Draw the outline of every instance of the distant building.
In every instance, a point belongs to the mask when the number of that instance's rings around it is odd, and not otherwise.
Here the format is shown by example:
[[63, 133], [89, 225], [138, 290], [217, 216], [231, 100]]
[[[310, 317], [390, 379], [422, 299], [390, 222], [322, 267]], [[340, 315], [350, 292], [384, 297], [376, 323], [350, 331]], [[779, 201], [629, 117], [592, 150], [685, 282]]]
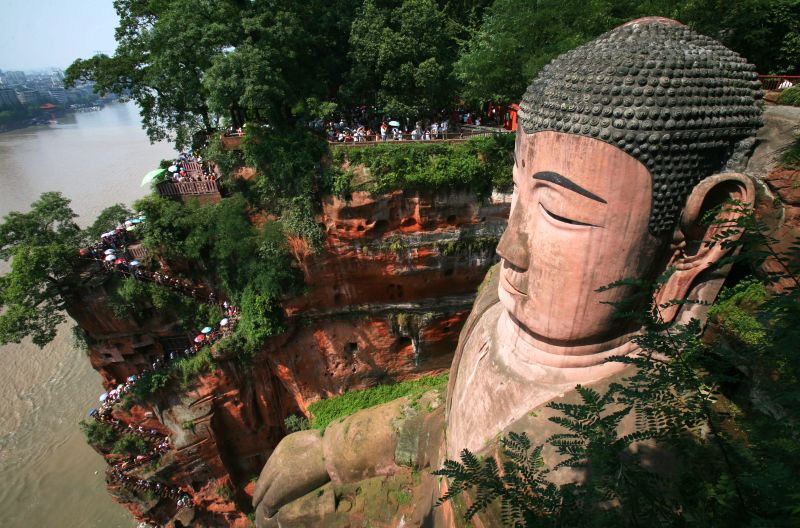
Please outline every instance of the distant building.
[[66, 91], [62, 88], [54, 88], [47, 91], [50, 100], [55, 103], [63, 105], [67, 102], [67, 95]]
[[41, 102], [41, 98], [38, 91], [26, 88], [21, 88], [16, 91], [17, 97], [20, 103], [26, 105], [33, 104], [37, 104]]
[[0, 88], [0, 108], [16, 107], [20, 104], [15, 90], [10, 88]]
[[26, 76], [24, 72], [20, 71], [3, 71], [3, 77], [5, 84], [11, 85], [15, 85], [24, 84], [26, 80]]

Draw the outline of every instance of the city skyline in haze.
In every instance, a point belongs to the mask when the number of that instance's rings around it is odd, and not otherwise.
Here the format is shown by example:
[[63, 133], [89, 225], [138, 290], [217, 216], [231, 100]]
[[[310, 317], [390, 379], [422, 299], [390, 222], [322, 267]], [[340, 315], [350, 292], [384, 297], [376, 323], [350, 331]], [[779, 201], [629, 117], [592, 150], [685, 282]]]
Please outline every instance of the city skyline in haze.
[[0, 17], [5, 23], [0, 35], [0, 70], [12, 70], [33, 71], [54, 68], [64, 69], [78, 58], [88, 58], [98, 52], [112, 54], [116, 46], [114, 31], [119, 22], [111, 0], [82, 0], [78, 2], [69, 2], [65, 0], [1, 0], [0, 5]]

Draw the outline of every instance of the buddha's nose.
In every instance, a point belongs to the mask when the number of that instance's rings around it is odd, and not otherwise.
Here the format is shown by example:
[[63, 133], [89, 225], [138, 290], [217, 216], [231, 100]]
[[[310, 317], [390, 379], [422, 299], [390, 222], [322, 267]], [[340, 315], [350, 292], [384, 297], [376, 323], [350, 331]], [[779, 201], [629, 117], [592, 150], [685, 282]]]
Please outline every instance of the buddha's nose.
[[522, 271], [526, 271], [529, 265], [528, 238], [527, 232], [525, 228], [524, 215], [518, 202], [511, 212], [506, 229], [498, 244], [496, 251], [499, 256], [514, 267]]

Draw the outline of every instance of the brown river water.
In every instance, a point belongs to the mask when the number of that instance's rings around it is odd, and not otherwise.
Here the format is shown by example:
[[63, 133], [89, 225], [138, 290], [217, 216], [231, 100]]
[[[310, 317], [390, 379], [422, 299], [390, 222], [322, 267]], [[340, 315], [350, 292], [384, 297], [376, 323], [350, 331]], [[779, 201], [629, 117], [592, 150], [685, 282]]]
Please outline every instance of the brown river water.
[[[54, 341], [42, 350], [28, 342], [0, 347], [0, 526], [7, 528], [37, 527], [48, 528], [134, 527], [136, 523], [122, 507], [113, 502], [105, 490], [104, 479], [105, 462], [84, 441], [78, 423], [96, 403], [102, 389], [99, 376], [91, 367], [84, 353], [70, 347], [70, 322], [65, 324]], [[90, 224], [103, 208], [118, 202], [129, 205], [149, 190], [140, 187], [141, 178], [163, 158], [173, 157], [175, 151], [166, 143], [151, 145], [140, 125], [136, 106], [129, 104], [113, 104], [100, 111], [65, 116], [58, 125], [35, 127], [0, 134], [0, 217], [14, 210], [25, 211], [43, 191], [60, 191], [71, 200], [81, 225]]]

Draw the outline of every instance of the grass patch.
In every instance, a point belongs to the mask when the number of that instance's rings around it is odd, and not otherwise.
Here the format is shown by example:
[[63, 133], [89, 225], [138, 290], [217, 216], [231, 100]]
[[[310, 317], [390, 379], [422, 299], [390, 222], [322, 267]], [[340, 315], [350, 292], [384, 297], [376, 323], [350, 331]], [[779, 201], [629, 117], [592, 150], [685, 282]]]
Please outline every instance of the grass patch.
[[424, 377], [413, 381], [407, 381], [389, 385], [381, 385], [365, 390], [348, 392], [342, 395], [313, 403], [308, 408], [312, 416], [311, 427], [324, 431], [327, 426], [334, 420], [348, 416], [360, 410], [376, 406], [403, 397], [409, 396], [414, 397], [432, 389], [442, 389], [447, 385], [448, 373], [437, 376]]

